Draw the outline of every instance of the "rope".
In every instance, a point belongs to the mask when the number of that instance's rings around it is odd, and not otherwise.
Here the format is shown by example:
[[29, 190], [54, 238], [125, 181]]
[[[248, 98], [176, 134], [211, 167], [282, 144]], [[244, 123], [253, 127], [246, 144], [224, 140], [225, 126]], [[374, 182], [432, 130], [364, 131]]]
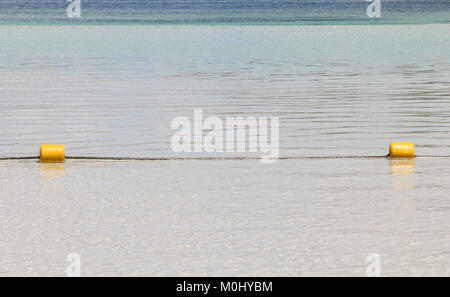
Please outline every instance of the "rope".
[[[65, 160], [80, 160], [103, 161], [190, 161], [201, 160], [205, 161], [224, 160], [261, 160], [261, 157], [251, 157], [247, 156], [239, 157], [158, 157], [150, 158], [142, 157], [144, 158], [134, 157], [100, 157], [78, 156], [67, 156]], [[273, 158], [277, 160], [315, 160], [338, 159], [389, 159], [389, 155], [378, 156], [292, 156]], [[39, 160], [39, 156], [26, 156], [24, 157], [4, 157], [0, 158], [0, 161], [34, 160]], [[423, 155], [421, 156], [416, 156], [416, 158], [450, 158], [450, 155]]]
[[[78, 156], [66, 156], [66, 160], [81, 160], [104, 161], [190, 161], [201, 160], [205, 161], [224, 160], [261, 160], [261, 157], [251, 157], [247, 156], [241, 157], [156, 157], [152, 158], [126, 157], [100, 157]], [[285, 157], [273, 158], [279, 160], [298, 160], [321, 159], [372, 159], [389, 158], [385, 155], [383, 156], [302, 156], [304, 157], [298, 156]], [[0, 158], [0, 161], [27, 160], [39, 160], [39, 156], [35, 157], [10, 157]]]
[[19, 160], [35, 160], [40, 158], [38, 157], [2, 157], [4, 158], [0, 158], [0, 161]]
[[[201, 160], [205, 161], [222, 160], [261, 160], [261, 157], [177, 157], [155, 158], [144, 158], [122, 157], [89, 157], [73, 156], [69, 156], [65, 158], [68, 160], [94, 160], [117, 161], [190, 161]], [[379, 158], [385, 158], [388, 156], [319, 156], [315, 157], [285, 157], [273, 158], [279, 160], [296, 160], [319, 159], [356, 159]]]

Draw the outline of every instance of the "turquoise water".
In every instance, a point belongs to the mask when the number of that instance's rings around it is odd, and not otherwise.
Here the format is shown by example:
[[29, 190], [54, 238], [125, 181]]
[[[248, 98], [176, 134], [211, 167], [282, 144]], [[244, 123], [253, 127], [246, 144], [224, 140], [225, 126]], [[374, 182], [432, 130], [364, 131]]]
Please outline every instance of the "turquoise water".
[[449, 154], [447, 111], [449, 107], [450, 47], [450, 1], [428, 2], [382, 2], [382, 17], [371, 19], [366, 16], [367, 1], [125, 1], [82, 1], [82, 18], [70, 20], [66, 15], [67, 1], [1, 1], [0, 6], [0, 112], [0, 124], [6, 128], [0, 134], [0, 157], [34, 155], [42, 142], [65, 143], [70, 155], [136, 157], [164, 157], [176, 155], [170, 145], [172, 134], [171, 121], [178, 116], [192, 117], [194, 108], [202, 108], [205, 116], [280, 116], [280, 154], [286, 156], [339, 155], [383, 155], [390, 140], [404, 140], [416, 142], [419, 154]]
[[171, 121], [181, 115], [192, 119], [194, 108], [202, 108], [205, 116], [231, 117], [276, 116], [280, 117], [280, 156], [385, 155], [390, 141], [413, 141], [417, 147], [417, 154], [450, 155], [450, 121], [448, 115], [450, 108], [450, 25], [434, 24], [428, 25], [332, 26], [39, 26], [0, 26], [0, 116], [0, 125], [5, 128], [0, 133], [0, 157], [36, 155], [41, 143], [63, 143], [70, 155], [140, 157], [188, 157], [194, 154], [173, 153], [170, 140], [176, 131], [171, 129]]
[[62, 0], [52, 1], [41, 1], [20, 0], [16, 1], [0, 1], [0, 24], [44, 24], [48, 25], [75, 24], [94, 24], [98, 25], [111, 24], [127, 25], [158, 24], [192, 24], [267, 25], [308, 25], [319, 24], [323, 25], [344, 24], [418, 24], [448, 23], [450, 19], [450, 1], [382, 1], [382, 17], [373, 19], [367, 17], [366, 10], [369, 3], [365, 1], [283, 1], [271, 0], [241, 1], [235, 0], [163, 1], [118, 1], [82, 0], [81, 19], [72, 20], [67, 18], [66, 13], [67, 2]]

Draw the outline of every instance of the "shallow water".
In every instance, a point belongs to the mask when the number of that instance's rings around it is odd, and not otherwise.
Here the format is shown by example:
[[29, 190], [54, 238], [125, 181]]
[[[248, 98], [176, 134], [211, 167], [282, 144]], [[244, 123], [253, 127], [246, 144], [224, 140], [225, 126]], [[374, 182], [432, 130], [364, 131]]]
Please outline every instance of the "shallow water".
[[450, 213], [449, 186], [449, 159], [418, 159], [414, 160], [390, 161], [385, 159], [281, 161], [269, 166], [263, 166], [257, 161], [86, 162], [70, 161], [64, 165], [30, 162], [0, 162], [0, 181], [2, 185], [0, 205], [1, 242], [0, 275], [66, 275], [67, 255], [74, 252], [81, 256], [82, 275], [216, 276], [288, 276], [343, 275], [366, 276], [366, 257], [372, 253], [380, 254], [382, 275], [447, 275], [450, 264], [450, 249], [448, 219]]

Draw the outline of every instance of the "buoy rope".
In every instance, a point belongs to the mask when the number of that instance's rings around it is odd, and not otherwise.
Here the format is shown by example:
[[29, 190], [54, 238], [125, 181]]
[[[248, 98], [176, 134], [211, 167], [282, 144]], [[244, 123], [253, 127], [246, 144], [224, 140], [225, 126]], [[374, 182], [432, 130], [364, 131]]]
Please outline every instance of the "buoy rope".
[[32, 160], [39, 159], [39, 157], [0, 157], [0, 161], [18, 160]]
[[[145, 157], [102, 157], [80, 156], [66, 156], [65, 160], [81, 160], [104, 161], [173, 161], [206, 160], [204, 161], [211, 160], [261, 160], [261, 157], [241, 156], [243, 157], [155, 157], [151, 158]], [[297, 160], [320, 159], [373, 159], [388, 158], [387, 154], [380, 156], [289, 156], [286, 157], [272, 158], [278, 160]], [[0, 158], [0, 161], [27, 160], [39, 160], [39, 156], [28, 156], [26, 157], [4, 157]]]
[[[195, 160], [260, 160], [262, 157], [241, 156], [243, 157], [171, 157], [149, 158], [144, 158], [122, 157], [87, 157], [73, 156], [69, 156], [65, 158], [68, 160], [100, 160], [123, 161], [172, 161]], [[331, 159], [354, 158], [386, 158], [386, 156], [328, 156], [306, 157], [299, 157], [284, 157], [274, 158], [272, 159], [283, 160], [320, 159]]]
[[[206, 161], [223, 160], [261, 160], [261, 157], [242, 156], [240, 157], [151, 157], [105, 157], [83, 156], [66, 156], [65, 160], [75, 160], [108, 161], [189, 161], [202, 160]], [[333, 159], [389, 159], [389, 155], [378, 155], [376, 156], [289, 156], [274, 158], [272, 159], [281, 160], [310, 160]], [[0, 161], [30, 160], [39, 160], [40, 156], [27, 156], [23, 157], [0, 157]], [[450, 158], [450, 155], [420, 155], [415, 158]]]

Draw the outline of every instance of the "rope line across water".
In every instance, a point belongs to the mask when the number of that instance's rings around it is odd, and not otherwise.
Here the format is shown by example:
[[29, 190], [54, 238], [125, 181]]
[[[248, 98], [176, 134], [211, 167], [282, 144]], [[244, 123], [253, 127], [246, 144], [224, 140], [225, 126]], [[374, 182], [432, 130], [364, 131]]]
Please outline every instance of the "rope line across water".
[[[100, 160], [123, 161], [169, 161], [208, 160], [260, 160], [262, 157], [177, 157], [147, 158], [143, 158], [111, 157], [82, 157], [75, 156], [71, 157], [67, 157], [66, 160]], [[322, 157], [283, 157], [275, 158], [273, 159], [283, 160], [320, 159], [329, 159], [368, 158], [386, 158], [386, 156], [326, 156]]]
[[[79, 156], [68, 156], [64, 159], [69, 160], [76, 160], [109, 161], [177, 161], [202, 160], [206, 161], [221, 160], [260, 160], [262, 157], [251, 157], [247, 156], [239, 157], [155, 157], [151, 158], [127, 157], [101, 157]], [[374, 159], [389, 158], [386, 154], [381, 156], [302, 156], [297, 156], [273, 158], [279, 160], [298, 160], [321, 159]], [[29, 156], [25, 157], [1, 157], [0, 161], [29, 160], [39, 160], [39, 156]], [[450, 156], [417, 156], [415, 157], [440, 158], [450, 158]]]
[[[252, 157], [248, 156], [238, 157], [155, 157], [151, 158], [141, 157], [101, 157], [79, 156], [67, 156], [65, 160], [80, 160], [103, 161], [189, 161], [202, 160], [206, 161], [221, 160], [260, 160], [262, 157]], [[316, 160], [325, 159], [389, 159], [389, 155], [379, 155], [377, 156], [290, 156], [275, 158], [272, 159], [283, 160], [311, 160], [318, 159]], [[27, 156], [23, 157], [0, 157], [0, 161], [29, 160], [39, 160], [39, 156]], [[450, 155], [423, 155], [414, 157], [418, 158], [450, 158]]]

